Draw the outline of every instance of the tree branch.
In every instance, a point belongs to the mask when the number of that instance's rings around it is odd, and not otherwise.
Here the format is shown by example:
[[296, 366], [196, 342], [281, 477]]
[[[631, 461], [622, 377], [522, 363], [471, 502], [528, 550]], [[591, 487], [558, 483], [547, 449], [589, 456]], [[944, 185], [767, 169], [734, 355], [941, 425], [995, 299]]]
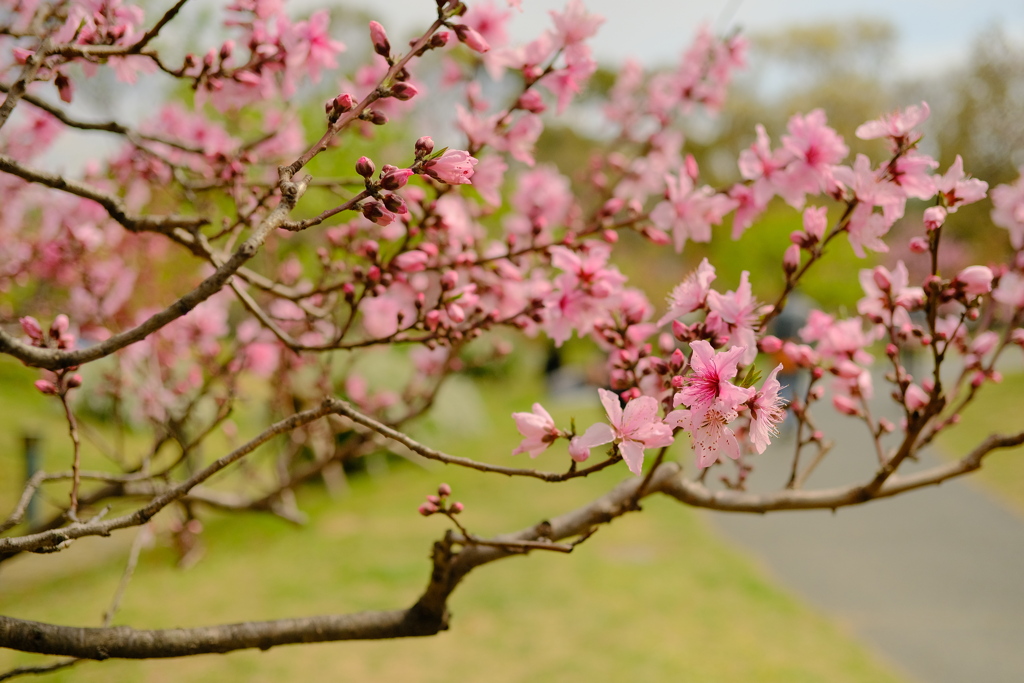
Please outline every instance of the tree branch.
[[[102, 342], [86, 348], [70, 351], [31, 346], [0, 330], [0, 353], [10, 354], [27, 365], [56, 371], [97, 360], [147, 337], [171, 322], [185, 315], [195, 307], [221, 290], [236, 271], [256, 254], [270, 233], [280, 226], [306, 188], [307, 177], [295, 182], [282, 181], [281, 185], [283, 190], [281, 202], [262, 222], [248, 239], [210, 276], [191, 291], [163, 310], [155, 314], [136, 327], [111, 337]], [[4, 158], [0, 157], [0, 168]]]

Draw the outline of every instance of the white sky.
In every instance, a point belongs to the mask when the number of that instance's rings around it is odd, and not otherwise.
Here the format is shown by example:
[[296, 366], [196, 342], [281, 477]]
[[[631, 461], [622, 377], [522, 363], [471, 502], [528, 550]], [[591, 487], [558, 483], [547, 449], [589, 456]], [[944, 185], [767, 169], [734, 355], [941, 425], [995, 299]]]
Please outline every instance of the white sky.
[[[717, 31], [737, 25], [747, 32], [769, 31], [793, 24], [858, 17], [875, 17], [887, 19], [897, 27], [899, 44], [893, 71], [897, 75], [922, 75], [935, 66], [944, 67], [964, 62], [976, 34], [985, 28], [1000, 24], [1010, 35], [1024, 40], [1024, 0], [702, 0], [584, 0], [590, 11], [604, 16], [607, 20], [592, 43], [599, 60], [605, 63], [616, 63], [632, 55], [649, 65], [674, 61], [701, 22], [710, 22]], [[435, 16], [434, 0], [342, 0], [343, 4], [361, 9], [376, 17], [394, 35], [403, 36], [430, 23]], [[550, 24], [549, 10], [562, 8], [567, 0], [522, 0], [524, 12], [514, 17], [513, 34], [518, 39], [528, 39]]]

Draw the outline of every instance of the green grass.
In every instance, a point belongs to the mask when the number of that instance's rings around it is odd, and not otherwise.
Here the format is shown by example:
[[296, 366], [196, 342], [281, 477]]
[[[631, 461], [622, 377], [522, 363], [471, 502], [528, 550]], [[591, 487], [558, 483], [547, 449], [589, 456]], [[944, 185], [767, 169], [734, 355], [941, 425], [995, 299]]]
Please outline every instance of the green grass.
[[[1016, 433], [1024, 429], [1024, 423], [1021, 419], [1021, 407], [1024, 400], [1024, 373], [1006, 375], [1000, 384], [987, 384], [979, 393], [975, 401], [962, 411], [960, 423], [937, 439], [940, 449], [948, 458], [961, 458], [976, 447], [990, 434], [996, 433], [1006, 435]], [[1010, 507], [1024, 514], [1024, 448], [1019, 448], [994, 452], [985, 457], [981, 470], [967, 478], [993, 492]]]
[[[696, 513], [665, 498], [646, 501], [643, 513], [616, 520], [570, 554], [538, 553], [485, 566], [472, 573], [453, 595], [451, 631], [427, 639], [300, 646], [162, 661], [87, 664], [38, 679], [48, 681], [211, 681], [368, 680], [422, 682], [486, 679], [490, 681], [692, 680], [707, 681], [894, 681], [899, 680], [836, 626], [772, 584], [747, 559], [715, 538]], [[429, 547], [447, 528], [443, 518], [421, 518], [414, 509], [443, 480], [467, 506], [462, 518], [472, 531], [487, 536], [516, 529], [586, 504], [627, 475], [623, 467], [560, 485], [487, 475], [452, 468], [399, 465], [384, 476], [354, 478], [347, 494], [334, 500], [316, 486], [303, 491], [300, 502], [312, 521], [301, 529], [261, 514], [206, 517], [205, 558], [189, 571], [177, 570], [166, 534], [144, 553], [115, 622], [146, 629], [409, 606], [427, 583]], [[11, 616], [85, 626], [98, 624], [119, 580], [133, 532], [127, 530], [110, 539], [83, 539], [57, 557], [29, 555], [0, 568], [0, 612]], [[507, 454], [516, 437], [509, 411], [529, 408], [531, 386], [520, 382], [492, 385], [483, 393], [467, 381], [448, 386], [437, 416], [419, 429], [420, 437], [449, 451], [501, 462], [529, 462]], [[574, 413], [582, 425], [597, 415], [595, 407], [549, 406], [557, 418]], [[42, 660], [38, 657], [0, 650], [0, 670]], [[561, 468], [565, 450], [554, 449], [537, 460], [538, 466]], [[21, 417], [45, 415], [45, 403], [27, 405]], [[5, 392], [1, 408], [14, 410], [17, 392]], [[11, 415], [0, 415], [3, 432], [11, 432]], [[59, 420], [48, 425], [58, 440]], [[6, 476], [12, 457], [2, 459]]]

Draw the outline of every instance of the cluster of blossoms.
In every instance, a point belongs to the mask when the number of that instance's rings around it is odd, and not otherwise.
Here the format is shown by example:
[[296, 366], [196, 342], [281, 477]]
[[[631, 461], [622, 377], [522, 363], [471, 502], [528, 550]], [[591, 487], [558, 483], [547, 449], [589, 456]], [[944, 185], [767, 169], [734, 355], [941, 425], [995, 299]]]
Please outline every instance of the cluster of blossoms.
[[[367, 59], [348, 74], [328, 76], [344, 46], [331, 37], [328, 12], [294, 20], [279, 0], [244, 0], [228, 5], [216, 47], [173, 63], [152, 48], [154, 19], [116, 0], [85, 0], [61, 4], [46, 53], [23, 37], [37, 4], [19, 2], [0, 62], [4, 83], [34, 73], [1, 141], [0, 291], [15, 293], [0, 309], [4, 321], [70, 311], [78, 337], [98, 346], [165, 316], [144, 335], [117, 349], [102, 383], [136, 419], [179, 429], [191, 413], [225, 421], [243, 374], [267, 381], [281, 412], [313, 404], [325, 394], [341, 394], [365, 412], [396, 426], [430, 408], [447, 376], [503, 357], [508, 350], [501, 328], [563, 345], [574, 336], [592, 340], [606, 359], [601, 401], [609, 419], [580, 432], [558, 428], [543, 406], [513, 416], [524, 439], [514, 452], [535, 456], [562, 438], [576, 464], [605, 444], [638, 475], [647, 449], [667, 447], [687, 432], [699, 468], [765, 451], [788, 409], [798, 422], [801, 444], [820, 442], [809, 408], [828, 393], [835, 410], [867, 421], [875, 437], [897, 426], [871, 417], [866, 404], [877, 392], [872, 352], [884, 347], [885, 369], [906, 425], [936, 417], [946, 402], [937, 369], [915, 377], [902, 359], [906, 352], [929, 348], [936, 365], [954, 350], [965, 360], [962, 385], [975, 388], [1000, 377], [994, 362], [1006, 346], [1024, 343], [1024, 181], [992, 189], [992, 221], [1009, 231], [1014, 260], [912, 278], [915, 254], [937, 263], [945, 224], [961, 207], [984, 199], [988, 185], [965, 174], [960, 156], [945, 171], [917, 145], [930, 110], [924, 102], [859, 126], [858, 138], [886, 140], [890, 154], [882, 161], [855, 156], [821, 109], [793, 115], [776, 144], [761, 125], [737, 160], [735, 182], [716, 188], [703, 174], [677, 124], [682, 113], [720, 110], [732, 75], [746, 60], [745, 41], [701, 30], [674, 68], [647, 75], [635, 62], [624, 66], [603, 112], [617, 136], [586, 165], [584, 193], [556, 167], [538, 161], [537, 142], [549, 115], [566, 112], [597, 67], [587, 43], [604, 21], [572, 0], [533, 41], [513, 46], [506, 26], [518, 3], [438, 1], [438, 20], [403, 53], [379, 22], [369, 22]], [[786, 205], [801, 215], [782, 261], [783, 294], [764, 301], [770, 287], [744, 271], [732, 288], [714, 287], [718, 273], [706, 258], [672, 290], [662, 312], [628, 281], [615, 262], [625, 232], [684, 253], [688, 242], [708, 242], [726, 220], [737, 239], [765, 213]], [[100, 127], [124, 143], [106, 163], [92, 162], [72, 184], [42, 169], [65, 127], [96, 127], [46, 103], [53, 90], [64, 101], [105, 63], [124, 79], [177, 78], [196, 91], [190, 102], [167, 103], [136, 130], [113, 120]], [[911, 202], [927, 202], [906, 261], [863, 270], [857, 317], [812, 310], [792, 334], [774, 337], [772, 324], [835, 239], [847, 239], [857, 256], [886, 252], [890, 228], [920, 212]], [[365, 151], [379, 127], [403, 117], [426, 127], [415, 114], [435, 80], [416, 77], [422, 59], [437, 63], [442, 88], [456, 111], [450, 141], [436, 134]], [[320, 82], [333, 87], [312, 142], [295, 103], [303, 86]], [[389, 383], [363, 370], [377, 349], [402, 357], [403, 380]], [[808, 376], [807, 389], [783, 403], [784, 366]], [[308, 430], [306, 444], [326, 463], [335, 449], [328, 434]], [[50, 342], [29, 324], [27, 347]], [[47, 296], [29, 296], [37, 282], [48, 282]], [[303, 174], [317, 156], [316, 178]]]

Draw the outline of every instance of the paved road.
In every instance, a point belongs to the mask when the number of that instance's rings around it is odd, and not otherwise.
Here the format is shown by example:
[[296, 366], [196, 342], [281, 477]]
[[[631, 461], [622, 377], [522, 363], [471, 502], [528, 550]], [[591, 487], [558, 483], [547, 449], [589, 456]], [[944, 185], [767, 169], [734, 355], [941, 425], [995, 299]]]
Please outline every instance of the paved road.
[[[1024, 519], [987, 497], [980, 489], [963, 479], [890, 499], [832, 512], [785, 512], [759, 516], [709, 512], [708, 518], [725, 536], [761, 560], [778, 581], [838, 621], [911, 679], [925, 683], [1024, 683]], [[807, 487], [850, 483], [852, 477], [864, 478], [871, 472], [873, 456], [859, 422], [836, 415], [820, 426], [839, 443]], [[776, 484], [785, 481], [787, 464], [777, 451], [774, 463], [761, 467], [758, 477]], [[1024, 457], [1024, 450], [997, 453], [989, 457]], [[917, 467], [937, 462], [926, 458]]]

